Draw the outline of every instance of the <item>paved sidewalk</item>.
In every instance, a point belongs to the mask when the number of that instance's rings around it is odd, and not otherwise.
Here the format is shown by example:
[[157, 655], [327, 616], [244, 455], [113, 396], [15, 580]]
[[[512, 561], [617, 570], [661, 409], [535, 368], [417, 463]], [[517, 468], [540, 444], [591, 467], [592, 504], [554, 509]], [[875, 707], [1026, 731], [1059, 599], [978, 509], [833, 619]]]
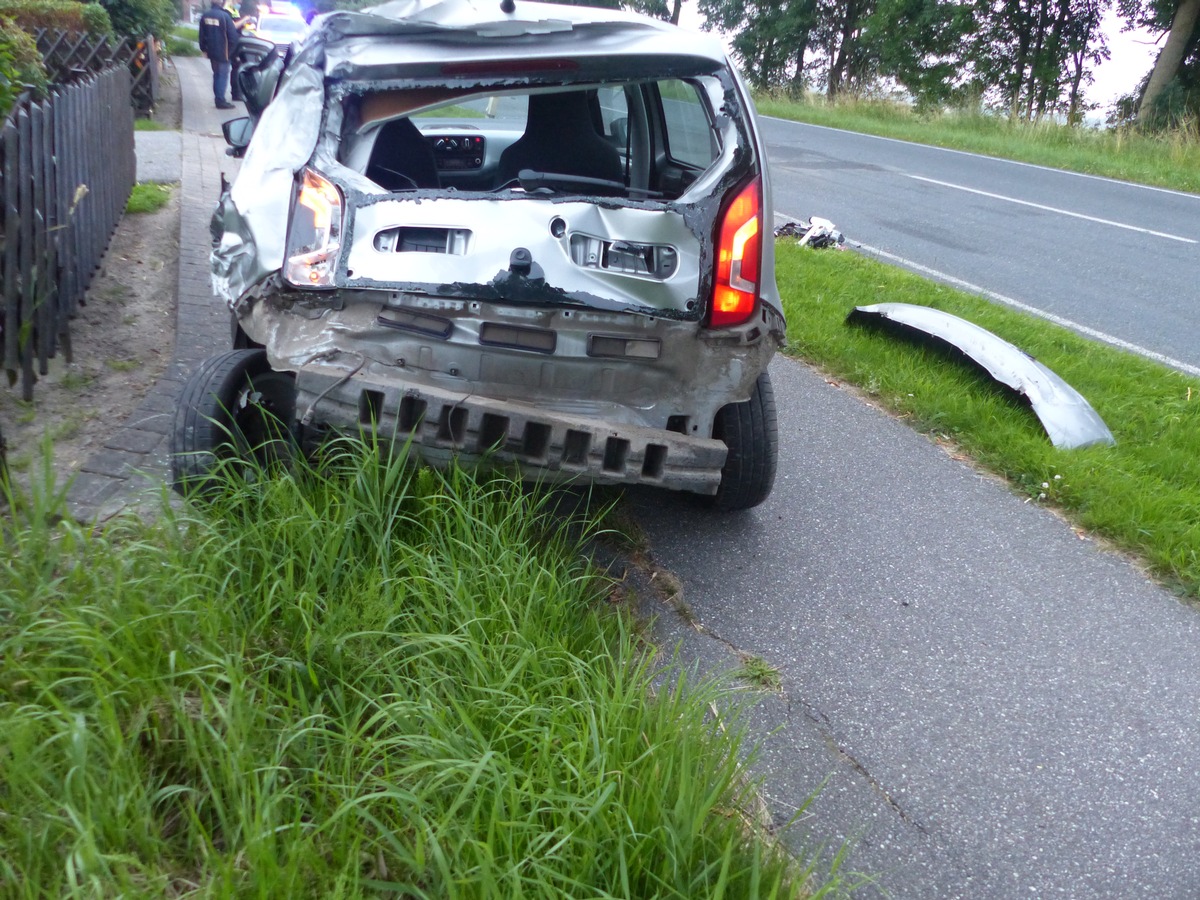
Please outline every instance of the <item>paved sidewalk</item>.
[[[220, 123], [243, 114], [242, 110], [217, 110], [211, 102], [211, 71], [203, 58], [179, 58], [175, 63], [182, 91], [182, 132], [138, 132], [137, 147], [147, 160], [139, 159], [138, 180], [181, 181], [180, 263], [176, 310], [176, 341], [172, 361], [157, 384], [131, 416], [79, 470], [66, 498], [72, 515], [83, 522], [103, 519], [156, 497], [169, 476], [168, 445], [176, 403], [188, 374], [205, 358], [230, 347], [230, 322], [228, 310], [211, 293], [209, 274], [209, 219], [219, 195], [222, 173], [232, 180], [240, 163], [226, 154]], [[179, 152], [178, 170], [173, 167], [172, 154], [177, 141]]]

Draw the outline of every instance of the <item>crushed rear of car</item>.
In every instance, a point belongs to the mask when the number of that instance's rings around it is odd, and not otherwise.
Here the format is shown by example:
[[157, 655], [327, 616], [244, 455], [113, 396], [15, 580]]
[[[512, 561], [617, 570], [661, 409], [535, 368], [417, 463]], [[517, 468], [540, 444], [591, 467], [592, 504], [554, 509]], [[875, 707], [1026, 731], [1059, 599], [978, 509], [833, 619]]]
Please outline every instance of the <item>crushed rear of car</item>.
[[273, 411], [301, 438], [367, 429], [411, 443], [414, 452], [434, 465], [456, 460], [518, 467], [527, 478], [649, 484], [709, 496], [719, 508], [742, 509], [765, 500], [773, 484], [777, 438], [768, 363], [783, 340], [784, 325], [774, 280], [769, 184], [749, 95], [717, 41], [653, 20], [613, 11], [536, 3], [402, 2], [321, 17], [286, 60], [271, 52], [242, 79], [256, 123], [231, 123], [226, 135], [239, 153], [253, 124], [241, 171], [214, 214], [213, 284], [234, 313], [235, 351], [211, 362], [189, 382], [175, 434], [176, 481], [202, 480], [221, 452], [220, 433], [241, 429], [243, 449], [263, 432], [253, 416]]

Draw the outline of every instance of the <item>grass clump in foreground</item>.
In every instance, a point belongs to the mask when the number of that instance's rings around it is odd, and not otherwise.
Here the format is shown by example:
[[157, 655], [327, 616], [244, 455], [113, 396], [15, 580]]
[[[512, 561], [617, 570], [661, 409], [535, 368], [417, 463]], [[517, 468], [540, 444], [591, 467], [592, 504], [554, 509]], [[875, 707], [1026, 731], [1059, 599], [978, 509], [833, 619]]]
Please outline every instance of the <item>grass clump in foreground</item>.
[[753, 798], [739, 768], [739, 746], [705, 712], [717, 688], [678, 682], [653, 691], [653, 662], [624, 614], [602, 601], [606, 585], [581, 558], [578, 541], [551, 514], [547, 496], [529, 495], [516, 482], [419, 471], [352, 444], [323, 466], [228, 490], [203, 509], [164, 510], [157, 525], [124, 522], [99, 535], [69, 524], [52, 525], [45, 504], [25, 506], [5, 533], [0, 607], [0, 895], [19, 896], [536, 897], [791, 897], [828, 890], [755, 830], [741, 813]]
[[[782, 241], [777, 245], [777, 274], [787, 316], [791, 351], [820, 365], [836, 377], [858, 385], [925, 432], [947, 437], [1031, 498], [1059, 508], [1081, 526], [1146, 559], [1158, 576], [1190, 597], [1200, 597], [1200, 381], [1150, 361], [1085, 338], [1050, 323], [854, 254], [813, 251]], [[933, 307], [972, 321], [1011, 342], [1056, 372], [1090, 402], [1116, 437], [1116, 446], [1055, 450], [1033, 412], [1012, 393], [966, 365], [950, 361], [943, 353], [868, 329], [844, 324], [853, 307], [878, 302], [905, 302]]]
[[1194, 125], [1156, 134], [1127, 129], [1103, 131], [1048, 122], [1036, 123], [1015, 122], [1001, 116], [969, 112], [924, 112], [890, 101], [842, 100], [830, 104], [810, 103], [760, 96], [755, 99], [760, 113], [791, 120], [937, 146], [1200, 194], [1200, 130]]
[[171, 194], [171, 186], [148, 182], [139, 182], [134, 185], [126, 207], [126, 214], [141, 214], [154, 212], [162, 208], [169, 202]]

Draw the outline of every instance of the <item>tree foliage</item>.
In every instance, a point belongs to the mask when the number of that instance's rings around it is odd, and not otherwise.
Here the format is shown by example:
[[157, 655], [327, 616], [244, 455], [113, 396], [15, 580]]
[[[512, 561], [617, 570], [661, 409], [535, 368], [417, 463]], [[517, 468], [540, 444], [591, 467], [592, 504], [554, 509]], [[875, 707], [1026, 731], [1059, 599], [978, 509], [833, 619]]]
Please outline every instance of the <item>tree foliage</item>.
[[971, 76], [973, 66], [963, 40], [975, 30], [974, 10], [970, 2], [948, 2], [944, 0], [880, 0], [866, 25], [865, 37], [880, 74], [893, 78], [910, 92], [920, 105], [940, 105], [959, 102], [975, 88]]
[[87, 31], [97, 34], [107, 34], [113, 30], [107, 12], [97, 3], [80, 3], [75, 0], [0, 0], [0, 16], [9, 19], [15, 27], [29, 31], [39, 28], [59, 29], [67, 31]]
[[798, 88], [805, 84], [807, 56], [812, 48], [813, 35], [819, 15], [818, 7], [828, 0], [699, 0], [699, 8], [710, 28], [716, 28], [732, 36], [732, 51], [751, 84], [760, 89], [787, 84]]
[[732, 49], [755, 87], [821, 85], [831, 95], [860, 92], [882, 82], [897, 84], [921, 103], [940, 105], [978, 96], [1018, 117], [1032, 119], [1055, 113], [1079, 116], [1082, 89], [1090, 81], [1090, 69], [1108, 54], [1099, 26], [1101, 15], [1114, 0], [698, 0], [709, 26], [732, 35]]
[[108, 12], [114, 29], [117, 34], [139, 39], [151, 34], [158, 36], [165, 36], [171, 33], [176, 15], [176, 8], [173, 0], [100, 0], [101, 4]]
[[1038, 119], [1051, 112], [1064, 112], [1075, 117], [1080, 111], [1082, 86], [1090, 79], [1089, 68], [1108, 56], [1107, 46], [1099, 23], [1111, 0], [981, 0], [986, 6], [985, 25], [976, 35], [970, 53], [979, 83], [1013, 118]]
[[48, 87], [47, 74], [40, 54], [32, 37], [12, 19], [0, 16], [0, 117], [7, 116], [19, 96], [27, 90], [32, 91], [35, 95], [44, 94]]

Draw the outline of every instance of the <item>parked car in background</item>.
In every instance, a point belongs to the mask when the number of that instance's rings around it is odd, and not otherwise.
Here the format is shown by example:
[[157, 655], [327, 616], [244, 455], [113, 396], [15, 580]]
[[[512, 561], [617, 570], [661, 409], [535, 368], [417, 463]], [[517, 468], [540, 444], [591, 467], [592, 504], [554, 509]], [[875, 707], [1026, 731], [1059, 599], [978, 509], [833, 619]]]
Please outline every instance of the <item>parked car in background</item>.
[[260, 10], [254, 29], [255, 36], [270, 41], [278, 46], [286, 48], [294, 41], [299, 40], [307, 32], [308, 25], [298, 12], [276, 12]]
[[744, 509], [765, 500], [773, 485], [777, 448], [775, 405], [767, 365], [785, 335], [774, 275], [771, 198], [764, 154], [748, 92], [716, 39], [621, 11], [507, 0], [403, 0], [365, 11], [322, 15], [286, 62], [273, 50], [242, 75], [251, 118], [226, 123], [226, 137], [245, 162], [214, 215], [213, 284], [234, 315], [235, 350], [207, 362], [190, 380], [176, 418], [172, 458], [177, 484], [203, 484], [221, 455], [252, 450], [278, 414], [300, 447], [331, 432], [378, 431], [435, 465], [457, 460], [518, 468], [527, 478], [653, 485], [697, 493], [721, 509]]

